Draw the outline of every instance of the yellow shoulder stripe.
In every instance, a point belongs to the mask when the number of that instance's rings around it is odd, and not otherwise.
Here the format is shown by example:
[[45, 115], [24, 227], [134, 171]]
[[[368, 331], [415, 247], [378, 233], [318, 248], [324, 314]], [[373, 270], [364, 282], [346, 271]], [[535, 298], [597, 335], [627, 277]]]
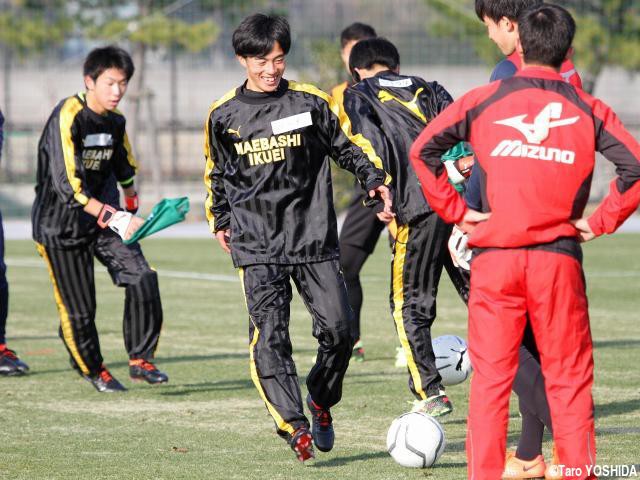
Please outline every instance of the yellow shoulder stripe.
[[[289, 89], [296, 91], [302, 91], [319, 97], [328, 103], [332, 113], [338, 117], [342, 131], [352, 143], [359, 147], [367, 156], [372, 163], [379, 169], [384, 170], [382, 161], [375, 151], [370, 141], [360, 134], [353, 135], [351, 129], [351, 124], [350, 120], [338, 103], [333, 98], [323, 91], [311, 84], [300, 83], [293, 81], [289, 81]], [[389, 184], [392, 178], [386, 173], [385, 184]]]
[[138, 168], [136, 159], [134, 154], [127, 134], [125, 130], [123, 140], [123, 145], [125, 149], [127, 156], [127, 160], [129, 164], [134, 170], [136, 173]]
[[215, 219], [211, 209], [213, 205], [213, 192], [211, 186], [211, 180], [210, 176], [215, 166], [215, 160], [210, 148], [211, 136], [210, 128], [209, 127], [211, 115], [213, 111], [236, 96], [236, 89], [234, 88], [228, 92], [212, 104], [207, 115], [204, 128], [204, 151], [206, 163], [204, 177], [204, 182], [207, 190], [207, 194], [205, 202], [205, 214], [211, 230], [213, 233], [215, 230]]
[[68, 180], [73, 190], [75, 200], [82, 205], [86, 205], [89, 199], [82, 192], [82, 187], [81, 180], [76, 176], [75, 147], [71, 134], [72, 125], [77, 114], [82, 110], [83, 106], [81, 102], [75, 97], [71, 97], [65, 101], [60, 113], [60, 119], [59, 121], [63, 156]]

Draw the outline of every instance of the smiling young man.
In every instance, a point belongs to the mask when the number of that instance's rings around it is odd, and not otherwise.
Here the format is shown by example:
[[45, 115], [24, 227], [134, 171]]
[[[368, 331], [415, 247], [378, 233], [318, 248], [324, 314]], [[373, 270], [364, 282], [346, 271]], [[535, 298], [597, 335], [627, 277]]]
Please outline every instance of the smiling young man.
[[[311, 85], [283, 79], [290, 42], [289, 23], [282, 17], [255, 14], [243, 20], [233, 35], [233, 47], [239, 61], [246, 71], [247, 80], [212, 104], [205, 126], [206, 169], [204, 179], [207, 190], [206, 213], [212, 231], [239, 271], [249, 314], [250, 360], [251, 378], [275, 423], [278, 434], [288, 442], [302, 462], [314, 457], [312, 441], [320, 451], [333, 449], [334, 435], [330, 410], [341, 398], [343, 380], [353, 348], [353, 317], [340, 267], [336, 219], [332, 198], [329, 157], [354, 174], [371, 197], [380, 196], [384, 202], [384, 210], [390, 214], [391, 202], [386, 184], [390, 181], [370, 143], [360, 136], [351, 135], [348, 121], [330, 96]], [[308, 394], [306, 401], [312, 417], [312, 434], [305, 414], [288, 330], [292, 295], [290, 281], [294, 283], [312, 317], [312, 332], [319, 344], [316, 361], [307, 377]]]
[[[84, 62], [84, 79], [87, 91], [62, 100], [52, 112], [39, 142], [36, 196], [32, 210], [32, 228], [38, 251], [48, 266], [60, 318], [60, 335], [70, 355], [71, 365], [100, 392], [113, 392], [126, 390], [110, 373], [103, 364], [95, 321], [96, 306], [94, 274], [94, 257], [107, 268], [114, 284], [125, 287], [125, 298], [123, 326], [125, 346], [129, 353], [130, 378], [154, 384], [163, 383], [169, 379], [151, 363], [159, 338], [162, 321], [162, 309], [156, 272], [149, 267], [138, 244], [124, 245], [123, 240], [128, 238], [143, 224], [143, 219], [134, 215], [139, 205], [133, 179], [137, 168], [125, 130], [125, 118], [116, 108], [125, 93], [134, 68], [130, 55], [120, 48], [109, 46], [91, 51]], [[121, 185], [125, 195], [126, 212], [121, 210], [117, 182]]]

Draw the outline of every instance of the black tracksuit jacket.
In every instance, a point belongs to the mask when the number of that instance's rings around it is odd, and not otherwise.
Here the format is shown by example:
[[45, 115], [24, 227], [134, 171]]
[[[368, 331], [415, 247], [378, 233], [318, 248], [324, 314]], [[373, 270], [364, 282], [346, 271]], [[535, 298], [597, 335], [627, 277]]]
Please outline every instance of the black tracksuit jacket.
[[119, 195], [116, 180], [124, 187], [132, 185], [137, 166], [125, 130], [125, 117], [117, 111], [109, 111], [103, 115], [98, 114], [87, 107], [85, 95], [81, 93], [65, 99], [56, 106], [48, 120], [39, 142], [36, 193], [36, 197], [32, 209], [33, 239], [38, 243], [54, 248], [73, 248], [90, 243], [99, 229], [95, 218], [82, 210], [91, 197], [119, 208]]
[[417, 177], [409, 161], [409, 150], [413, 142], [428, 123], [450, 104], [453, 100], [449, 93], [437, 82], [428, 82], [418, 77], [400, 75], [388, 70], [360, 82], [346, 89], [343, 102], [345, 111], [350, 120], [354, 133], [361, 134], [370, 141], [383, 160], [384, 168], [393, 177], [394, 197], [394, 206], [398, 224], [404, 225], [433, 211], [424, 197]]
[[205, 146], [206, 168], [204, 179], [207, 190], [206, 213], [212, 232], [230, 229], [232, 257], [235, 267], [261, 263], [294, 264], [338, 259], [338, 242], [336, 216], [333, 206], [329, 158], [333, 158], [340, 166], [352, 172], [367, 191], [391, 180], [382, 169], [382, 163], [369, 141], [359, 135], [351, 135], [349, 122], [330, 96], [313, 86], [282, 79], [276, 92], [270, 93], [253, 92], [242, 86], [229, 92], [212, 105], [205, 126]]

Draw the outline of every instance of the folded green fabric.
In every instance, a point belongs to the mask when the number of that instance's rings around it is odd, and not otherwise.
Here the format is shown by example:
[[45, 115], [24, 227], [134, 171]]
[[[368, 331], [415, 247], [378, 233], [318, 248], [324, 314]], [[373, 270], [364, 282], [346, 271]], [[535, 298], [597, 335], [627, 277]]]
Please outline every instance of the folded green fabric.
[[470, 149], [465, 142], [461, 142], [451, 148], [441, 156], [442, 161], [452, 161], [468, 156], [472, 155], [474, 153]]
[[[443, 162], [450, 161], [454, 161], [464, 157], [472, 155], [473, 153], [472, 151], [465, 142], [461, 142], [451, 148], [440, 157]], [[453, 184], [450, 180], [450, 182], [454, 187], [460, 193], [464, 192], [464, 186], [466, 182], [458, 184]]]
[[152, 234], [184, 220], [189, 210], [189, 201], [187, 197], [170, 199], [164, 199], [155, 205], [151, 213], [146, 219], [142, 226], [136, 231], [132, 237], [124, 241], [125, 244], [130, 244], [138, 241]]

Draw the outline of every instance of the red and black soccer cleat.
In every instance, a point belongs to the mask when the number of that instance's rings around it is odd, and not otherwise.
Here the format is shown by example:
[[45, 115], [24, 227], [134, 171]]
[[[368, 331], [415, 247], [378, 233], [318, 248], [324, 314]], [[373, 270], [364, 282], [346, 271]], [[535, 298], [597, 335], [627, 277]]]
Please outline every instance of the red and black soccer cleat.
[[290, 441], [290, 446], [295, 453], [298, 460], [304, 463], [309, 460], [315, 458], [315, 455], [313, 447], [313, 438], [307, 427], [300, 427], [293, 434]]
[[130, 378], [135, 381], [145, 381], [150, 384], [154, 385], [168, 382], [168, 376], [156, 368], [152, 363], [142, 359], [134, 359], [129, 361], [129, 366]]
[[328, 452], [333, 448], [335, 436], [332, 422], [332, 418], [329, 409], [325, 409], [317, 405], [312, 399], [310, 393], [307, 397], [307, 405], [312, 415], [312, 432], [315, 446], [322, 452]]
[[19, 359], [15, 352], [7, 347], [4, 344], [0, 346], [0, 375], [9, 376], [19, 376], [28, 373], [29, 369], [28, 365]]
[[101, 370], [95, 375], [87, 375], [83, 377], [94, 386], [99, 393], [107, 393], [122, 392], [127, 390], [119, 381], [114, 378], [104, 365], [102, 365]]

